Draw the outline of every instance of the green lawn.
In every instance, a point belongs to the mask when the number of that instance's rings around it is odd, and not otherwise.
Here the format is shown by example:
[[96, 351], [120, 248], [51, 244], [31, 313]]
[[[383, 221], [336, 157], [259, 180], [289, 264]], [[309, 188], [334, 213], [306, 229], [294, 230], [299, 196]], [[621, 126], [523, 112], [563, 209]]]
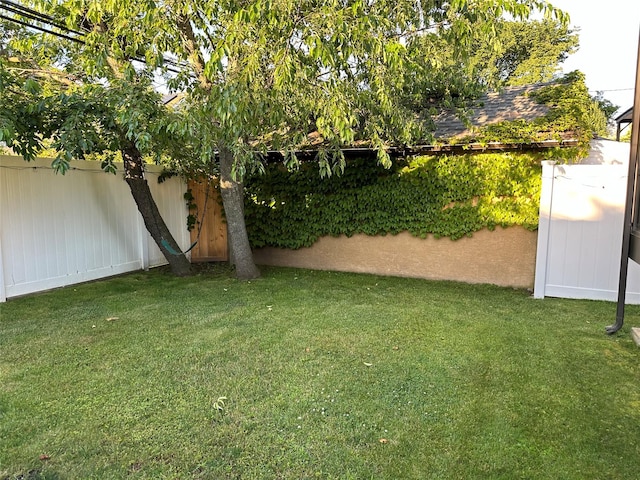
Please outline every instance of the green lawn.
[[226, 271], [211, 268], [197, 276], [178, 280], [160, 269], [12, 300], [0, 307], [0, 479], [254, 479], [338, 478], [343, 479], [640, 479], [640, 349], [630, 340], [629, 327], [640, 325], [640, 307], [627, 307], [627, 326], [618, 335], [606, 336], [603, 328], [615, 318], [614, 303], [548, 299], [536, 301], [525, 291], [483, 286], [291, 269], [265, 269], [262, 280], [237, 282]]

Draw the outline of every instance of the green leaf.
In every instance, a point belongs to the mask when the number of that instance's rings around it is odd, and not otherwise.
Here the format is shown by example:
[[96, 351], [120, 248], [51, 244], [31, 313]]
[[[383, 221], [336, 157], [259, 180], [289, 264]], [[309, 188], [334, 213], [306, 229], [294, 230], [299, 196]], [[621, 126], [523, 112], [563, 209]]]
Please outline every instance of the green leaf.
[[39, 82], [32, 78], [27, 78], [29, 79], [26, 79], [23, 85], [23, 89], [27, 92], [33, 95], [38, 95], [42, 90], [42, 88]]
[[68, 153], [63, 153], [65, 154], [58, 155], [52, 162], [51, 166], [55, 173], [59, 173], [60, 174], [65, 175], [70, 168], [70, 159]]

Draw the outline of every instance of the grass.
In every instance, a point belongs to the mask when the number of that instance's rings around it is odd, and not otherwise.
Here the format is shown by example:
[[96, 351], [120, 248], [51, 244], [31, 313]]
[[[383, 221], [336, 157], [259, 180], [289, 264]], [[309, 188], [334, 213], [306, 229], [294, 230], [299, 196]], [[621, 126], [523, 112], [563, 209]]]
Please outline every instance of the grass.
[[[12, 300], [0, 307], [0, 479], [215, 479], [330, 478], [353, 479], [628, 479], [640, 476], [640, 351], [630, 338], [628, 326], [615, 336], [604, 335], [604, 326], [614, 320], [614, 303], [552, 299], [534, 300], [524, 291], [483, 286], [290, 269], [265, 269], [262, 280], [239, 282], [213, 267], [194, 278], [176, 279], [159, 269]], [[627, 307], [627, 326], [640, 324], [640, 307]]]

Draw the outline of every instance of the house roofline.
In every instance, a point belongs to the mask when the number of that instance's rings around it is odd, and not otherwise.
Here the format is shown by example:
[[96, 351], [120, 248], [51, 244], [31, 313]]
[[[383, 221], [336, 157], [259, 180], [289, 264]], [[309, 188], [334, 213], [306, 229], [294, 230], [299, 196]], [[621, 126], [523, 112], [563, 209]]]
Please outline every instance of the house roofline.
[[[553, 148], [565, 148], [576, 147], [580, 145], [579, 140], [549, 140], [540, 142], [518, 143], [503, 143], [499, 142], [454, 144], [430, 144], [407, 147], [390, 147], [385, 150], [391, 157], [400, 157], [416, 155], [433, 155], [455, 153], [461, 154], [466, 153], [496, 152], [545, 150]], [[364, 157], [374, 157], [378, 154], [375, 149], [364, 147], [341, 148], [340, 150], [347, 158]], [[293, 151], [300, 160], [312, 160], [318, 152], [318, 148]], [[266, 156], [271, 160], [280, 160], [284, 158], [284, 151], [268, 151]]]

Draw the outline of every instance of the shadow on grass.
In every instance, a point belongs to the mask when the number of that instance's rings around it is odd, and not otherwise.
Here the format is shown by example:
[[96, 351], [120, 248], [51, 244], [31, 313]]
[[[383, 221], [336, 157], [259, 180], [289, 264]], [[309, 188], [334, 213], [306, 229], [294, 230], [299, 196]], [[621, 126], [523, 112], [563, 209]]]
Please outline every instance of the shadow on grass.
[[62, 480], [62, 477], [58, 473], [54, 472], [44, 472], [40, 469], [33, 469], [28, 472], [16, 475], [3, 477], [2, 480]]

